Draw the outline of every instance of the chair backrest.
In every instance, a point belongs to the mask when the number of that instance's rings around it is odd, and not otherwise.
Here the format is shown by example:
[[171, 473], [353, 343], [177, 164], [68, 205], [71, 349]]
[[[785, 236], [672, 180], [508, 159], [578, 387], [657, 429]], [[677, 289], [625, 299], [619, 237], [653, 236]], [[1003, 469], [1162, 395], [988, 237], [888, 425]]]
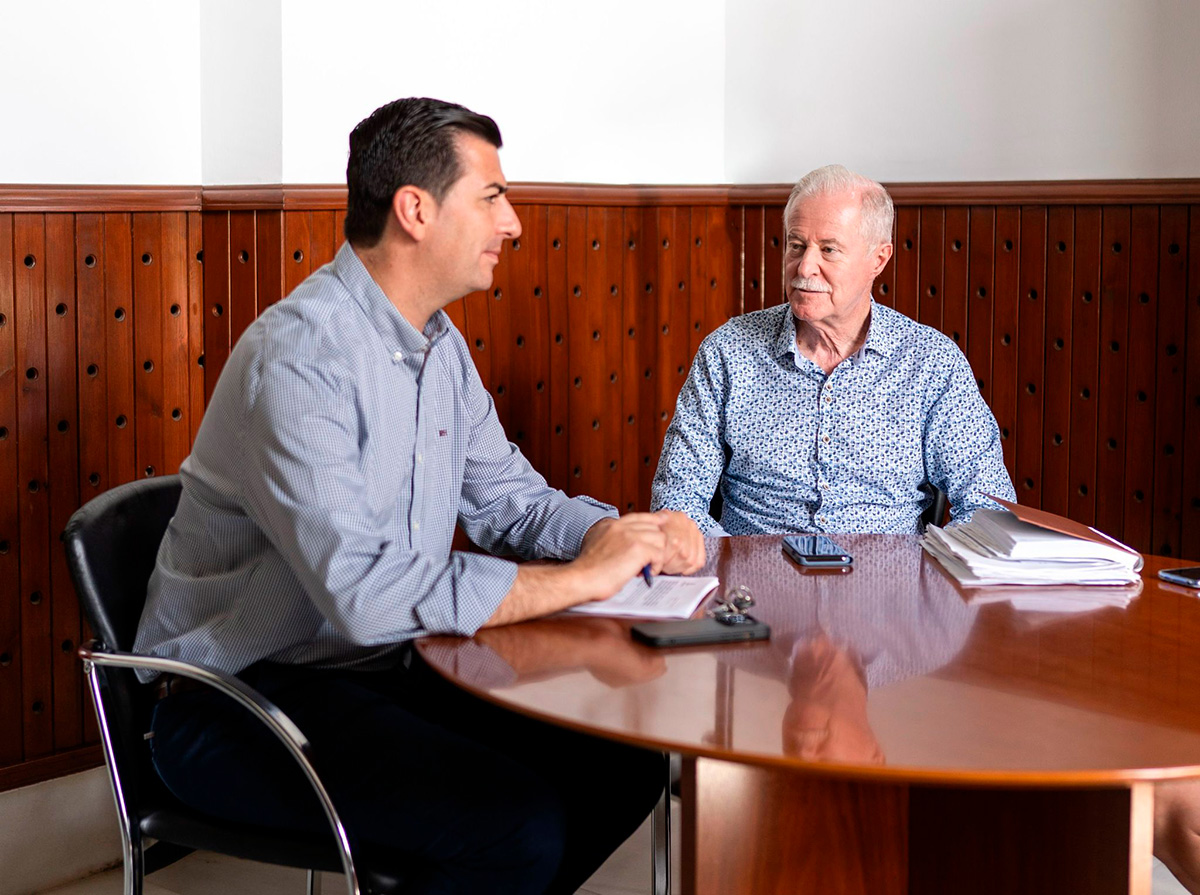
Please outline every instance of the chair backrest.
[[[160, 543], [177, 507], [182, 486], [178, 475], [141, 479], [109, 490], [80, 508], [70, 519], [62, 535], [68, 565], [83, 613], [97, 639], [109, 650], [131, 651]], [[140, 817], [169, 798], [152, 767], [148, 743], [144, 740], [154, 702], [151, 688], [140, 684], [133, 670], [95, 665], [92, 671], [102, 695], [104, 719], [110, 733], [113, 758], [125, 798], [128, 824], [136, 830]]]
[[163, 535], [176, 510], [182, 484], [176, 474], [139, 480], [113, 488], [84, 505], [70, 519], [62, 535], [68, 565], [80, 600], [81, 608], [96, 637], [111, 649], [131, 651], [146, 596], [147, 586]]

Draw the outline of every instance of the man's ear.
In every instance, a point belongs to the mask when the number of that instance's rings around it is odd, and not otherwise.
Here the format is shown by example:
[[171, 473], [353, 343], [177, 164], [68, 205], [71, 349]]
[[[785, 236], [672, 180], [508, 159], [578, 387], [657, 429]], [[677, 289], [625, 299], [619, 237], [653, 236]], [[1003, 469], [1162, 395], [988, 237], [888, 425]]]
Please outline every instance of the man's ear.
[[415, 241], [419, 241], [424, 238], [436, 206], [431, 195], [426, 191], [414, 186], [406, 185], [395, 191], [392, 201], [392, 214], [399, 227]]
[[891, 258], [893, 253], [893, 245], [889, 242], [880, 244], [874, 251], [874, 265], [872, 273], [873, 278], [878, 276]]

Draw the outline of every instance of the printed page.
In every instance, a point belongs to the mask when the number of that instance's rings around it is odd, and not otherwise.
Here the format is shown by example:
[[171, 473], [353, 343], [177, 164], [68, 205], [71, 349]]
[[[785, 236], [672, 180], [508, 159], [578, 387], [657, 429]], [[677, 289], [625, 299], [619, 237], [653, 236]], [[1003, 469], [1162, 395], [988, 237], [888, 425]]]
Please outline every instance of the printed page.
[[705, 597], [717, 587], [718, 579], [713, 577], [656, 576], [649, 588], [640, 575], [626, 584], [617, 594], [607, 600], [588, 603], [574, 607], [567, 612], [592, 615], [663, 619], [687, 619]]

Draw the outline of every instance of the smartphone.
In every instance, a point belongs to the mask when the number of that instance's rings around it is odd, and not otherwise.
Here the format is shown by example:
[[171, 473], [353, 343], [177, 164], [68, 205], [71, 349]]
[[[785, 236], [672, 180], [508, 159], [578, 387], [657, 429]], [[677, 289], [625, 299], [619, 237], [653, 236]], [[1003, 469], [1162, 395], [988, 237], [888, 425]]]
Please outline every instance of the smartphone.
[[788, 556], [801, 565], [813, 567], [839, 567], [852, 565], [854, 557], [825, 535], [788, 535], [783, 537], [783, 550]]
[[1164, 580], [1189, 587], [1200, 589], [1200, 567], [1189, 567], [1185, 568], [1178, 568], [1159, 570], [1158, 577]]
[[679, 621], [646, 622], [634, 625], [631, 630], [634, 639], [654, 647], [686, 646], [730, 642], [765, 640], [769, 638], [770, 630], [768, 625], [747, 615], [746, 620], [735, 624], [727, 624], [710, 617]]

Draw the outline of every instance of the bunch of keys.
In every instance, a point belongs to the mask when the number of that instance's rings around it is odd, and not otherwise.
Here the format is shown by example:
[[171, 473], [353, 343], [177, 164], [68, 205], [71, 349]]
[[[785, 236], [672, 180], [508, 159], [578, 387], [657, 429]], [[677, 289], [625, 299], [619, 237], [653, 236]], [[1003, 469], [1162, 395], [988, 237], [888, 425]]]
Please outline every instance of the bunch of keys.
[[745, 585], [738, 585], [727, 588], [723, 598], [718, 598], [713, 607], [708, 610], [708, 615], [724, 625], [737, 625], [755, 621], [745, 611], [755, 603], [751, 590]]

